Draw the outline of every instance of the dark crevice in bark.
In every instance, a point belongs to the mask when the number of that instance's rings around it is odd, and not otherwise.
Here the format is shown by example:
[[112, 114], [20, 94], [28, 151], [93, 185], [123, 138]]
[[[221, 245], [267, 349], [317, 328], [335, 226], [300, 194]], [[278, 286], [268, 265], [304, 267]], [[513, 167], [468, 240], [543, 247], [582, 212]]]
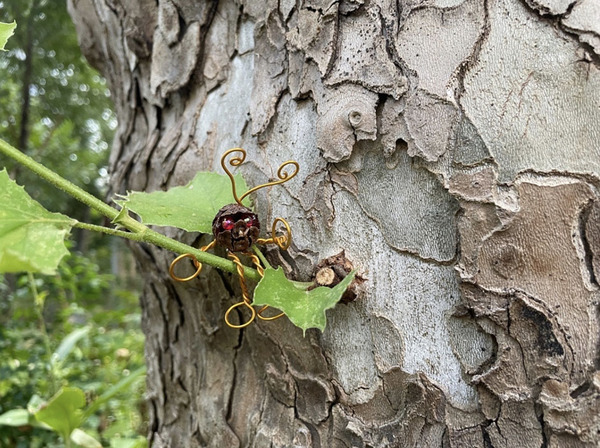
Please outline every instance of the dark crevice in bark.
[[177, 304], [179, 317], [179, 321], [175, 329], [175, 331], [173, 343], [177, 343], [179, 339], [179, 330], [185, 323], [185, 308], [181, 299], [173, 285], [170, 281], [166, 281], [165, 285], [170, 297], [174, 298]]
[[[151, 282], [148, 282], [148, 285], [151, 290], [154, 297], [158, 302], [159, 306], [158, 307], [161, 313], [162, 321], [164, 325], [164, 341], [168, 341], [169, 330], [169, 326], [168, 311], [164, 308], [165, 304], [160, 298], [161, 296], [157, 290], [155, 284]], [[168, 297], [167, 300], [168, 302]]]
[[[402, 59], [398, 53], [395, 46], [396, 36], [394, 36], [394, 23], [388, 23], [385, 18], [380, 9], [378, 9], [378, 13], [384, 38], [386, 43], [385, 48], [389, 58], [395, 66], [399, 69], [400, 75], [406, 77], [407, 87], [407, 91], [411, 91], [411, 85], [414, 84], [414, 79], [418, 79], [417, 73], [410, 69], [406, 63]], [[400, 10], [396, 9], [394, 16], [399, 19]], [[412, 87], [416, 88], [416, 84]], [[412, 76], [408, 76], [409, 73]]]
[[574, 399], [578, 398], [580, 396], [589, 390], [592, 386], [590, 382], [586, 381], [570, 393], [570, 396]]
[[488, 428], [493, 422], [490, 421], [486, 424], [481, 426], [482, 436], [485, 448], [494, 448], [494, 446], [492, 442], [489, 434], [487, 430], [487, 426]]
[[157, 406], [156, 401], [152, 399], [153, 400], [148, 400], [152, 409], [151, 416], [152, 414], [153, 418], [149, 426], [148, 442], [148, 446], [152, 446], [156, 434], [159, 426], [157, 416]]
[[[594, 362], [594, 367], [597, 371], [600, 370], [600, 343], [596, 348], [596, 352]], [[596, 303], [595, 306], [595, 314], [596, 322], [600, 324], [600, 303]]]
[[231, 387], [230, 389], [226, 407], [225, 418], [226, 422], [230, 423], [233, 413], [233, 404], [235, 397], [235, 393], [237, 385], [237, 381], [238, 371], [236, 363], [240, 348], [243, 342], [244, 329], [240, 329], [238, 333], [238, 344], [233, 348], [234, 352], [233, 357], [231, 361], [232, 371]]
[[179, 32], [177, 38], [180, 43], [183, 39], [188, 28], [188, 24], [186, 24], [185, 19], [183, 16], [181, 11], [177, 4], [177, 3], [174, 2], [172, 3], [175, 8], [177, 12], [178, 18]]
[[218, 9], [219, 2], [215, 0], [209, 0], [204, 3], [203, 9], [208, 8], [204, 15], [203, 19], [200, 25], [199, 41], [201, 42], [199, 53], [196, 61], [196, 65], [193, 71], [193, 74], [187, 84], [190, 88], [195, 85], [200, 85], [205, 84], [202, 67], [204, 62], [205, 48], [204, 44], [208, 33], [215, 17]]
[[233, 274], [229, 274], [224, 272], [219, 269], [214, 269], [214, 270], [219, 276], [221, 278], [222, 284], [230, 297], [235, 297], [235, 292], [232, 286], [231, 281], [231, 275]]
[[[332, 40], [336, 44], [333, 46], [333, 50], [324, 73], [321, 78], [323, 83], [325, 82], [333, 70], [339, 54], [340, 48], [341, 43], [339, 37], [341, 21], [341, 15], [338, 10], [336, 14], [335, 22], [335, 26], [333, 31]], [[323, 16], [322, 10], [320, 11], [322, 18]], [[307, 9], [311, 9], [307, 7]]]
[[579, 235], [584, 251], [584, 260], [590, 283], [596, 287], [600, 287], [594, 271], [593, 256], [594, 256], [587, 234], [586, 227], [594, 204], [594, 200], [589, 200], [582, 209], [579, 215]]
[[326, 173], [327, 177], [332, 189], [333, 193], [329, 199], [329, 203], [331, 208], [331, 215], [329, 220], [328, 218], [328, 225], [332, 225], [336, 217], [335, 196], [339, 190], [336, 188], [336, 184], [333, 180], [331, 173], [331, 168], [334, 166], [330, 163], [327, 163], [326, 168]]
[[465, 91], [464, 81], [469, 70], [476, 65], [479, 59], [479, 55], [490, 33], [491, 29], [489, 13], [489, 4], [488, 0], [484, 0], [484, 12], [483, 29], [474, 46], [471, 54], [466, 57], [464, 62], [459, 65], [457, 69], [457, 73], [456, 77], [458, 82], [458, 86], [455, 92], [455, 101], [462, 115], [465, 115], [464, 109], [461, 103], [461, 99]]
[[541, 429], [540, 434], [541, 432], [542, 441], [541, 448], [548, 448], [548, 440], [546, 432], [547, 432], [547, 429], [545, 425], [544, 418], [543, 408], [539, 405], [536, 402], [535, 407], [537, 416]]
[[185, 392], [187, 393], [188, 391], [183, 382], [181, 377], [180, 376], [177, 380], [177, 383], [180, 388]]

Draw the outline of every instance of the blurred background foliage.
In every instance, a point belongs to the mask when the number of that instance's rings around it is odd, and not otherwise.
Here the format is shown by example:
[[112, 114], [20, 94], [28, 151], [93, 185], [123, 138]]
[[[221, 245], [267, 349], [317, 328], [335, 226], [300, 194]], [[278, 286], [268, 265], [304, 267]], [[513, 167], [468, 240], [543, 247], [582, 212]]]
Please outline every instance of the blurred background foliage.
[[[0, 275], [0, 414], [14, 408], [26, 408], [31, 397], [36, 395], [47, 401], [61, 387], [66, 385], [78, 387], [85, 391], [89, 402], [144, 364], [143, 343], [137, 294], [138, 288], [131, 256], [120, 241], [78, 230], [72, 236], [72, 254], [64, 260], [55, 276]], [[74, 27], [63, 0], [0, 0], [0, 22], [17, 21], [17, 30], [7, 45], [7, 52], [0, 52], [0, 136], [32, 157], [98, 197], [104, 197], [108, 181], [107, 164], [110, 144], [117, 124], [106, 82], [81, 56]], [[84, 429], [107, 446], [122, 448], [145, 446], [145, 434], [144, 383], [143, 376], [129, 388], [110, 399], [85, 424]], [[6, 167], [12, 177], [49, 210], [63, 213], [81, 221], [102, 224], [102, 218], [86, 207], [8, 160], [0, 160], [0, 167]], [[61, 447], [66, 445], [55, 433], [31, 427], [0, 426], [0, 447]], [[60, 364], [53, 357], [67, 336], [81, 329], [80, 337]]]

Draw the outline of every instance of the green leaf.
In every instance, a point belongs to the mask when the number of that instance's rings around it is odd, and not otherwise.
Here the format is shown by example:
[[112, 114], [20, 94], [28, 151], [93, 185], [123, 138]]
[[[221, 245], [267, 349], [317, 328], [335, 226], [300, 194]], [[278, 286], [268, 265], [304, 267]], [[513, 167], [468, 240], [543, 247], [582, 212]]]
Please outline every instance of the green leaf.
[[104, 393], [90, 404], [83, 415], [83, 420], [86, 420], [90, 416], [106, 402], [115, 395], [124, 390], [129, 388], [138, 378], [146, 373], [146, 367], [142, 366], [121, 380], [110, 388]]
[[54, 273], [60, 261], [68, 252], [64, 243], [65, 238], [76, 221], [61, 214], [49, 212], [27, 194], [24, 189], [10, 179], [5, 169], [0, 172], [0, 239], [0, 272], [19, 272], [26, 271], [47, 274]]
[[4, 48], [8, 40], [14, 33], [14, 31], [17, 25], [15, 20], [11, 23], [4, 23], [0, 22], [0, 50], [6, 51]]
[[[115, 202], [139, 215], [143, 223], [164, 226], [172, 226], [188, 231], [195, 231], [206, 233], [212, 233], [212, 222], [217, 212], [225, 205], [235, 202], [232, 194], [231, 183], [227, 176], [212, 172], [199, 172], [189, 184], [172, 188], [165, 192], [159, 191], [151, 193], [131, 192], [121, 200]], [[247, 191], [247, 186], [241, 175], [235, 175], [237, 190], [241, 193]], [[245, 200], [244, 204], [249, 207], [249, 201]]]
[[81, 409], [86, 403], [84, 392], [80, 389], [72, 387], [67, 387], [62, 389], [48, 402], [47, 406], [37, 412], [35, 416], [37, 420], [48, 425], [62, 436], [66, 441], [75, 428], [79, 427], [82, 421], [82, 413]]
[[53, 357], [59, 364], [63, 362], [71, 352], [79, 340], [86, 336], [90, 332], [90, 327], [84, 327], [75, 330], [68, 334], [61, 342], [59, 346], [55, 352]]
[[39, 395], [36, 394], [32, 395], [27, 405], [27, 409], [31, 415], [35, 414], [37, 412], [45, 405], [45, 402]]
[[17, 427], [25, 426], [29, 425], [29, 421], [30, 413], [25, 409], [14, 409], [6, 412], [0, 415], [0, 425], [10, 426]]
[[23, 409], [13, 409], [15, 410], [10, 410], [0, 416], [0, 425], [10, 426], [17, 427], [29, 426], [36, 427], [44, 429], [51, 429], [50, 427], [43, 423], [36, 420], [33, 414], [29, 410]]
[[278, 309], [285, 313], [292, 323], [301, 328], [304, 332], [309, 328], [319, 328], [322, 332], [326, 325], [326, 316], [325, 311], [335, 306], [348, 286], [356, 276], [354, 271], [344, 278], [339, 284], [332, 288], [320, 287], [311, 290], [307, 288], [312, 284], [294, 282], [287, 279], [282, 269], [266, 269], [263, 277], [255, 289], [253, 305], [260, 306], [267, 305]]
[[73, 442], [82, 447], [87, 448], [102, 448], [101, 443], [94, 438], [83, 431], [77, 428], [71, 432], [70, 438]]
[[111, 438], [110, 443], [110, 448], [147, 448], [148, 444], [147, 439], [139, 435], [136, 439], [130, 438]]

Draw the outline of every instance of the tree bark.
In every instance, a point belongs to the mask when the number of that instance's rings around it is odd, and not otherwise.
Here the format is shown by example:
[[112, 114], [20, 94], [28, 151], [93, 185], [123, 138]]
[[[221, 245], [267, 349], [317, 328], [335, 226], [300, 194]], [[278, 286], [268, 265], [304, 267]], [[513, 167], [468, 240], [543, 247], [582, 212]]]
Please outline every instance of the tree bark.
[[[228, 148], [242, 146], [250, 158], [240, 169], [251, 186], [264, 183], [284, 160], [298, 159], [302, 173], [287, 184], [259, 194], [253, 199], [264, 223], [279, 215], [288, 218], [295, 236], [288, 254], [269, 253], [293, 278], [307, 280], [320, 261], [343, 250], [366, 281], [357, 300], [328, 312], [327, 330], [302, 332], [285, 319], [255, 324], [239, 332], [224, 326], [223, 313], [241, 295], [235, 277], [206, 268], [197, 281], [174, 285], [167, 272], [174, 255], [149, 246], [133, 247], [145, 286], [141, 300], [146, 347], [152, 447], [541, 447], [594, 447], [600, 442], [599, 308], [600, 242], [599, 168], [600, 114], [600, 8], [596, 1], [507, 0], [349, 1], [151, 1], [69, 0], [84, 54], [109, 79], [119, 120], [111, 158], [113, 192], [158, 190], [186, 183], [197, 170], [219, 170], [219, 156]], [[209, 238], [164, 229], [189, 243], [206, 244]]]

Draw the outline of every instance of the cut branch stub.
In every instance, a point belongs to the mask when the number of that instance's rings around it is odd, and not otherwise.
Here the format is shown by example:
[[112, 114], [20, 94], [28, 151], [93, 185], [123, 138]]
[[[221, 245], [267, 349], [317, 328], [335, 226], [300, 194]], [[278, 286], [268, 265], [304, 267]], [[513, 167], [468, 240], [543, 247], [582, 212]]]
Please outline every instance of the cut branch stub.
[[[340, 283], [354, 268], [352, 263], [345, 257], [345, 250], [335, 255], [324, 259], [314, 268], [313, 280], [316, 286], [320, 286], [333, 287]], [[358, 296], [358, 287], [367, 280], [357, 274], [354, 279], [340, 299], [342, 303], [349, 303], [355, 300]]]

